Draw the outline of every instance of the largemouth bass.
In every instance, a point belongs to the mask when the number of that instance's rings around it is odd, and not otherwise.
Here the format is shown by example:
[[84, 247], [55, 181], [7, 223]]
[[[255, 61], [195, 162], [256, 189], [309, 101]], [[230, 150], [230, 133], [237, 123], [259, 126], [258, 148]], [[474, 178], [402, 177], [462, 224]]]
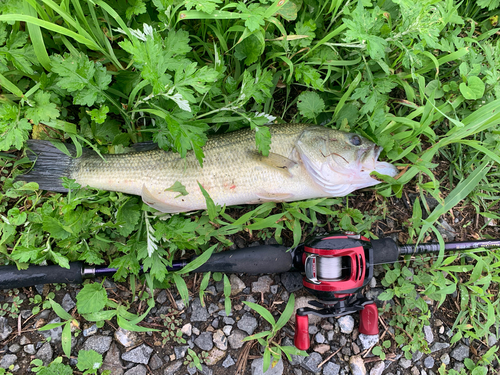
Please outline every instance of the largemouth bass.
[[[397, 169], [389, 163], [377, 161], [382, 148], [357, 134], [343, 132], [323, 127], [304, 124], [270, 125], [272, 139], [269, 156], [265, 157], [256, 151], [254, 131], [247, 129], [210, 137], [203, 149], [205, 155], [203, 168], [191, 152], [184, 158], [173, 152], [167, 152], [159, 149], [125, 154], [105, 155], [105, 161], [93, 151], [85, 149], [83, 155], [77, 158], [67, 156], [47, 141], [31, 140], [28, 144], [33, 153], [30, 158], [36, 162], [34, 168], [27, 174], [20, 176], [19, 180], [38, 182], [40, 189], [61, 192], [68, 191], [62, 185], [61, 177], [65, 176], [73, 179], [82, 186], [139, 195], [146, 204], [162, 212], [171, 213], [184, 212], [206, 208], [206, 202], [199, 185], [206, 190], [215, 203], [223, 205], [256, 204], [269, 201], [284, 202], [323, 197], [341, 197], [357, 189], [375, 185], [380, 182], [369, 175], [373, 171], [392, 176], [397, 175]], [[176, 183], [184, 186], [188, 194], [183, 196], [172, 188]], [[76, 154], [74, 146], [67, 146], [71, 153]]]

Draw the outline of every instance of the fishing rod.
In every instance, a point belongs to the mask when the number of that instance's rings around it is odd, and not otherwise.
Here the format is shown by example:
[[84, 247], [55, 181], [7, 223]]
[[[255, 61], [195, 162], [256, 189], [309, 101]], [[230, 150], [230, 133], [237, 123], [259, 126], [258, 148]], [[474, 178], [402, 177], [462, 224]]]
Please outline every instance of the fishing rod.
[[[212, 254], [206, 262], [192, 272], [215, 272], [260, 274], [299, 271], [304, 273], [303, 282], [304, 288], [319, 300], [308, 301], [312, 307], [301, 308], [296, 311], [294, 344], [298, 349], [307, 350], [310, 345], [308, 315], [312, 314], [324, 318], [341, 316], [360, 311], [360, 321], [359, 332], [368, 335], [378, 334], [378, 311], [374, 301], [363, 296], [360, 290], [372, 280], [374, 265], [396, 263], [401, 256], [440, 252], [441, 246], [437, 243], [413, 245], [399, 245], [390, 238], [371, 240], [363, 236], [352, 234], [331, 234], [326, 236], [317, 236], [289, 251], [288, 247], [277, 245], [264, 245]], [[42, 266], [31, 266], [24, 270], [18, 270], [16, 266], [0, 266], [0, 289], [10, 289], [50, 283], [81, 283], [86, 279], [113, 275], [118, 269], [105, 267], [90, 267], [81, 262], [71, 262], [69, 269], [54, 265]], [[462, 252], [469, 249], [500, 247], [500, 240], [481, 240], [477, 241], [453, 242], [444, 243], [444, 250]], [[168, 271], [180, 270], [188, 264], [190, 260], [173, 261], [172, 267], [167, 267]]]

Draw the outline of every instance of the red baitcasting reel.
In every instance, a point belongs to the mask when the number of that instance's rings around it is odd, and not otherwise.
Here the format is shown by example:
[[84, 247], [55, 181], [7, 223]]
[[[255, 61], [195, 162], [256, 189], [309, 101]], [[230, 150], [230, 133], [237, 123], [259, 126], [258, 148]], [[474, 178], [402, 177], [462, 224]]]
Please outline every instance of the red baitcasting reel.
[[359, 293], [360, 289], [368, 284], [373, 276], [373, 266], [374, 262], [373, 245], [368, 239], [358, 235], [335, 235], [328, 237], [316, 238], [304, 244], [302, 256], [305, 275], [303, 279], [303, 286], [321, 302], [311, 300], [310, 305], [320, 308], [316, 309], [307, 307], [296, 310], [296, 327], [294, 343], [298, 349], [307, 350], [310, 345], [308, 315], [313, 314], [323, 318], [332, 317], [337, 317], [360, 311], [360, 332], [369, 335], [378, 334], [378, 312], [375, 303], [367, 299]]

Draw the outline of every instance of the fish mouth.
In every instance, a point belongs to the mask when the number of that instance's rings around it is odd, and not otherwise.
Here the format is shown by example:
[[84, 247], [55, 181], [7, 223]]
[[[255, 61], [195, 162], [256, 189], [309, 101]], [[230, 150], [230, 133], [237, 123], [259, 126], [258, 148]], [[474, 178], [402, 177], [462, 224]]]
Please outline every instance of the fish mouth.
[[361, 154], [359, 160], [361, 161], [360, 166], [360, 172], [368, 174], [371, 178], [376, 179], [376, 177], [370, 175], [372, 172], [377, 172], [377, 173], [394, 177], [398, 174], [398, 170], [392, 164], [385, 162], [378, 161], [378, 158], [383, 149], [381, 146], [375, 145], [374, 147], [363, 150], [360, 150]]

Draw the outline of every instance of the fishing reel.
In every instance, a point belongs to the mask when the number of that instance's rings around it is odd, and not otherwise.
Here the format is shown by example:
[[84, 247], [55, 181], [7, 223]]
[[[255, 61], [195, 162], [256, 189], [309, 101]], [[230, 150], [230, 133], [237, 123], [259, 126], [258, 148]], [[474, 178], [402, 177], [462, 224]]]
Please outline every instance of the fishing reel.
[[365, 298], [359, 291], [367, 285], [373, 276], [374, 255], [373, 250], [373, 244], [366, 238], [359, 235], [340, 234], [327, 237], [317, 237], [305, 243], [301, 255], [304, 270], [303, 286], [320, 301], [310, 301], [309, 304], [319, 309], [309, 307], [301, 308], [296, 311], [296, 327], [294, 343], [298, 349], [307, 350], [310, 345], [308, 314], [316, 315], [324, 318], [342, 316], [360, 311], [360, 321], [359, 332], [369, 335], [378, 334], [378, 311], [374, 302]]

